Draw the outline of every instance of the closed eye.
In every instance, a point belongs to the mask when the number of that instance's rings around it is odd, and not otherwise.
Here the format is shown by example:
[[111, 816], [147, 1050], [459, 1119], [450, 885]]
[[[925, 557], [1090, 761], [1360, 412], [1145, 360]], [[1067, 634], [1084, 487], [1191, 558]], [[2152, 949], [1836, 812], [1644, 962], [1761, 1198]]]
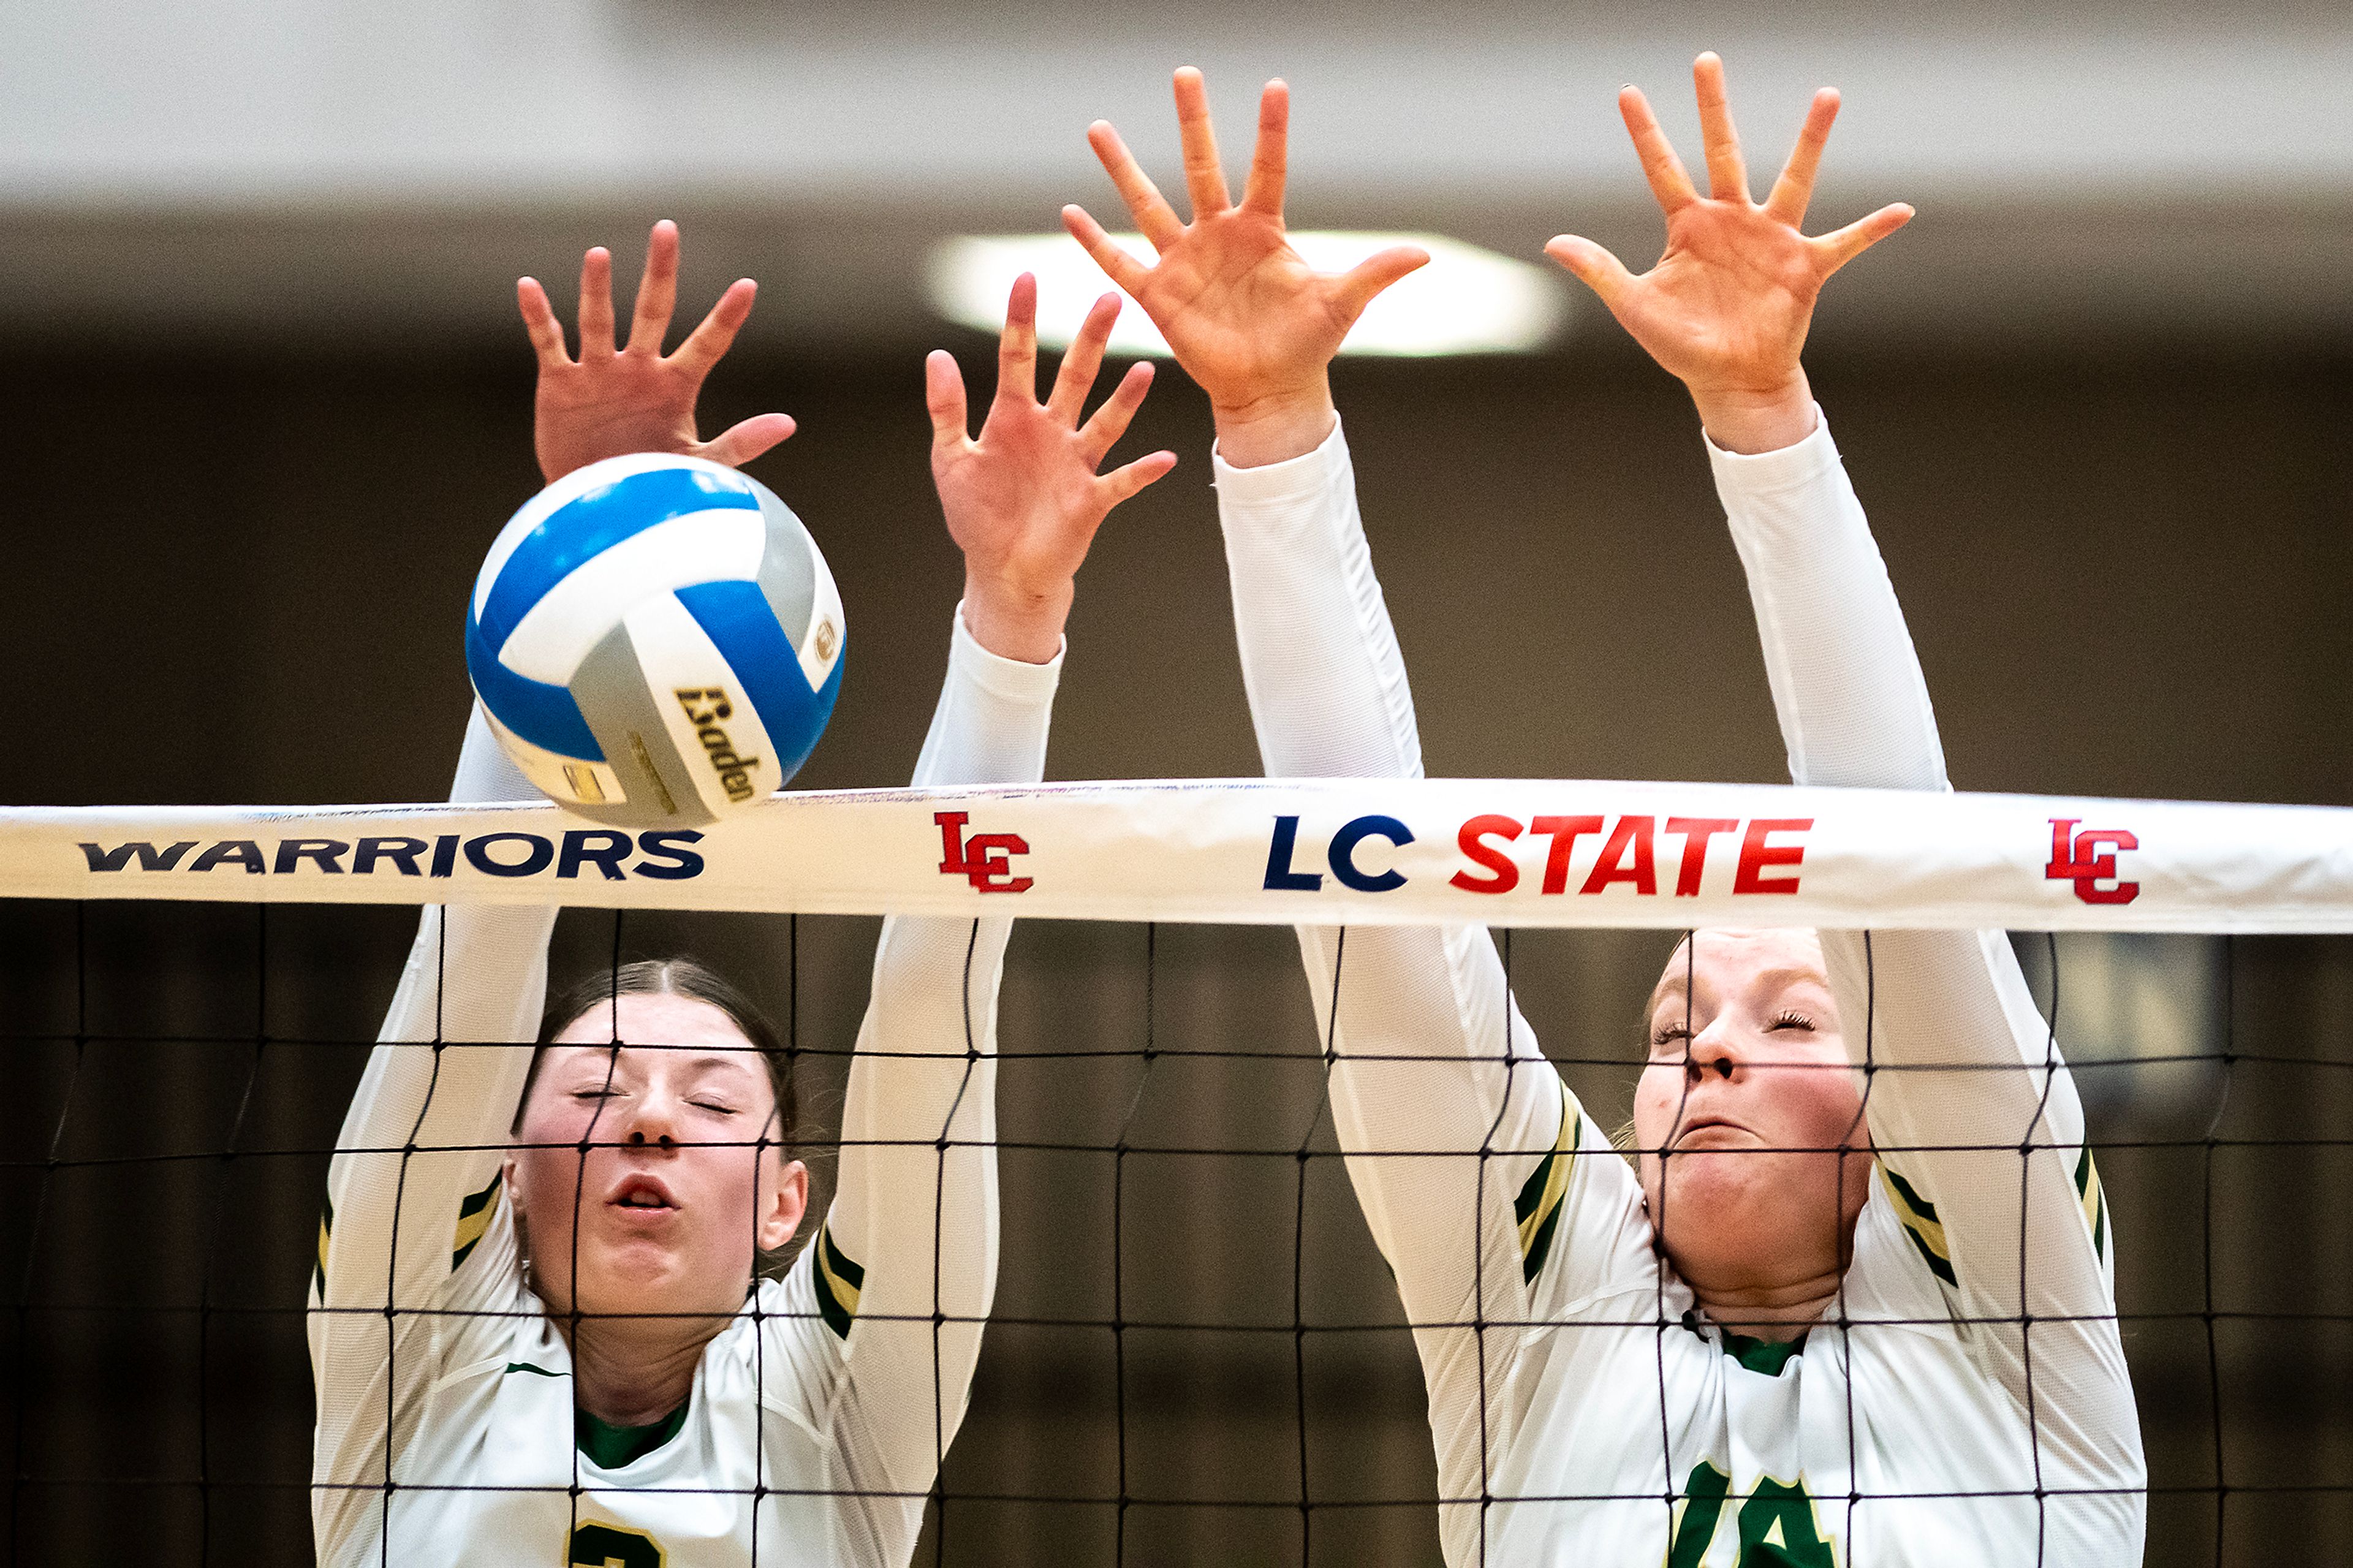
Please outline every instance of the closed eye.
[[1692, 1032], [1687, 1026], [1663, 1026], [1653, 1031], [1651, 1043], [1653, 1050], [1662, 1049], [1678, 1041], [1687, 1042], [1692, 1037]]
[[700, 1109], [718, 1114], [731, 1116], [737, 1113], [736, 1108], [727, 1105], [699, 1100], [690, 1102]]
[[1773, 1030], [1785, 1030], [1811, 1031], [1817, 1026], [1812, 1019], [1794, 1011], [1785, 1010], [1776, 1016], [1768, 1027]]

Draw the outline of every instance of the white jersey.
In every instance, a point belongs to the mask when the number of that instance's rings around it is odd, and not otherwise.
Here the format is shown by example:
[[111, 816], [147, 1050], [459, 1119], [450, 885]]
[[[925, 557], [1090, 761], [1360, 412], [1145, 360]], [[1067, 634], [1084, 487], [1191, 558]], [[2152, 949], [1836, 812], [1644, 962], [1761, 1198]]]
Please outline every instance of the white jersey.
[[[1861, 1067], [1877, 1165], [1839, 1300], [1793, 1352], [1721, 1331], [1659, 1255], [1637, 1177], [1539, 1052], [1483, 928], [1302, 929], [1299, 935], [1319, 1019], [1334, 1020], [1330, 1098], [1354, 1187], [1398, 1287], [1426, 1373], [1447, 1563], [1690, 1568], [2138, 1563], [2145, 1520], [2145, 1464], [2115, 1313], [2106, 1213], [2075, 1092], [2001, 932], [1821, 933], [1846, 1044]], [[1749, 578], [1793, 777], [1818, 785], [1948, 788], [1924, 680], [1883, 568], [1826, 428], [1792, 448], [1752, 458], [1715, 454], [1717, 480]], [[1337, 430], [1316, 453], [1263, 468], [1216, 468], [1247, 686], [1268, 773], [1286, 776], [1418, 776], [1422, 770], [1411, 693], [1358, 519], [1346, 447]]]
[[[994, 1017], [1008, 921], [892, 919], [884, 923], [845, 1101], [837, 1194], [821, 1228], [782, 1280], [766, 1282], [703, 1351], [687, 1405], [659, 1427], [619, 1432], [587, 1421], [576, 1440], [570, 1349], [529, 1287], [500, 1173], [532, 1047], [536, 1034], [553, 910], [429, 910], [339, 1142], [309, 1322], [318, 1418], [313, 1472], [314, 1531], [320, 1563], [713, 1568], [768, 1563], [901, 1568], [911, 1556], [941, 1457], [961, 1421], [997, 1272]], [[1059, 668], [997, 659], [973, 641], [958, 616], [947, 679], [915, 776], [919, 785], [1039, 780]], [[453, 799], [521, 798], [531, 795], [476, 715]]]

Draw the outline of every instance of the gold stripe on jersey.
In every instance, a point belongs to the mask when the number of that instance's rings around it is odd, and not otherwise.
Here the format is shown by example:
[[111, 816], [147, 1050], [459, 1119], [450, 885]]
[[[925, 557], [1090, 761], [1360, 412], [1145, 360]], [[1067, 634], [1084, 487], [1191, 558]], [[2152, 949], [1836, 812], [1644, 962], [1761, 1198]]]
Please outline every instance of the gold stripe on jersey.
[[1533, 1282], [1548, 1256], [1569, 1181], [1581, 1123], [1581, 1108], [1556, 1075], [1562, 1099], [1560, 1130], [1555, 1143], [1525, 1182], [1514, 1204], [1524, 1262], [1524, 1282]]
[[847, 1340], [859, 1307], [864, 1275], [863, 1268], [839, 1250], [828, 1225], [819, 1231], [815, 1248], [815, 1284], [820, 1315], [839, 1339]]
[[314, 1289], [323, 1302], [324, 1289], [333, 1215], [333, 1207], [331, 1196], [325, 1200], [318, 1234], [316, 1260], [313, 1279]]
[[2105, 1190], [2090, 1149], [2087, 1145], [2081, 1152], [2074, 1173], [2074, 1184], [2094, 1248], [2095, 1256], [2105, 1261], [2106, 1235]]
[[1933, 1274], [1948, 1285], [1957, 1285], [1945, 1231], [1933, 1204], [1926, 1199], [1901, 1175], [1883, 1163], [1878, 1166], [1885, 1190], [1901, 1223]]
[[502, 1176], [501, 1171], [483, 1189], [462, 1199], [453, 1241], [452, 1270], [461, 1266], [487, 1231]]

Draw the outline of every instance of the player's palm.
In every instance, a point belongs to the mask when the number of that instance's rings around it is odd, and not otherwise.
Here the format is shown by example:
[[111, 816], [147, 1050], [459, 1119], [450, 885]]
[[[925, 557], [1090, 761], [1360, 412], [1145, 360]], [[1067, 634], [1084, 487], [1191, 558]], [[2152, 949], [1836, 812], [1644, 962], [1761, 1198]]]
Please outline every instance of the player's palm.
[[734, 468], [758, 456], [792, 434], [795, 423], [783, 414], [765, 414], [740, 422], [706, 444], [698, 438], [694, 407], [703, 381], [725, 353], [751, 310], [757, 287], [749, 279], [738, 279], [673, 353], [661, 353], [676, 300], [679, 242], [677, 226], [664, 219], [652, 231], [628, 344], [616, 348], [609, 254], [599, 247], [586, 254], [581, 273], [577, 358], [567, 353], [564, 331], [537, 279], [518, 280], [518, 303], [539, 360], [534, 426], [535, 450], [546, 482], [605, 458], [641, 452], [661, 452], [700, 457]]
[[1608, 302], [1615, 317], [1662, 366], [1680, 378], [1753, 385], [1767, 384], [1799, 358], [1826, 271], [1802, 234], [1754, 205], [1704, 200], [1683, 207], [1669, 220], [1666, 251], [1649, 272], [1630, 280]]
[[1318, 274], [1289, 244], [1282, 214], [1287, 170], [1288, 89], [1276, 80], [1262, 92], [1257, 146], [1242, 201], [1232, 203], [1218, 155], [1200, 72], [1188, 68], [1176, 72], [1175, 89], [1193, 221], [1182, 222], [1108, 122], [1091, 127], [1090, 141], [1157, 258], [1147, 267], [1113, 243], [1099, 223], [1075, 205], [1063, 209], [1064, 224], [1113, 279], [1151, 316], [1181, 364], [1221, 411], [1246, 409], [1319, 384], [1326, 366], [1366, 307], [1380, 291], [1429, 259], [1418, 247], [1389, 247], [1342, 274]]
[[1174, 467], [1174, 454], [1156, 452], [1104, 474], [1097, 471], [1141, 405], [1153, 375], [1149, 364], [1134, 364], [1092, 417], [1079, 420], [1120, 305], [1115, 295], [1099, 300], [1066, 353], [1050, 396], [1042, 403], [1035, 396], [1035, 281], [1026, 273], [1014, 284], [1000, 344], [998, 386], [978, 438], [968, 436], [965, 385], [954, 357], [939, 350], [927, 362], [927, 400], [934, 426], [933, 471], [949, 531], [967, 560], [968, 589], [1019, 604], [1067, 603], [1071, 584], [1098, 529], [1111, 510]]
[[1075, 575], [1090, 542], [1113, 503], [1087, 458], [1077, 432], [1055, 419], [1045, 405], [1000, 398], [990, 409], [979, 439], [934, 449], [933, 472], [951, 535], [968, 559], [989, 563], [1014, 581], [1044, 584]]
[[1800, 356], [1820, 289], [1841, 266], [1909, 221], [1911, 207], [1894, 204], [1827, 236], [1809, 238], [1801, 227], [1839, 100], [1831, 89], [1817, 94], [1795, 148], [1764, 204], [1751, 198], [1740, 144], [1731, 119], [1720, 58], [1709, 52], [1694, 62], [1694, 79], [1704, 141], [1710, 194], [1701, 196], [1638, 88], [1627, 87], [1619, 97], [1621, 112], [1668, 227], [1666, 250], [1650, 271], [1635, 276], [1606, 248], [1582, 237], [1558, 236], [1545, 248], [1593, 289], [1636, 340], [1704, 403], [1712, 395], [1753, 393], [1787, 385], [1799, 378]]
[[535, 444], [543, 472], [554, 478], [607, 457], [640, 451], [702, 455], [708, 446], [698, 438], [694, 411], [702, 379], [665, 360], [620, 353], [604, 359], [543, 369], [535, 398]]
[[1164, 335], [1179, 363], [1219, 405], [1244, 404], [1265, 389], [1295, 384], [1317, 373], [1336, 353], [1354, 320], [1335, 300], [1335, 279], [1316, 273], [1289, 244], [1280, 221], [1238, 209], [1197, 220], [1145, 275], [1135, 298]]

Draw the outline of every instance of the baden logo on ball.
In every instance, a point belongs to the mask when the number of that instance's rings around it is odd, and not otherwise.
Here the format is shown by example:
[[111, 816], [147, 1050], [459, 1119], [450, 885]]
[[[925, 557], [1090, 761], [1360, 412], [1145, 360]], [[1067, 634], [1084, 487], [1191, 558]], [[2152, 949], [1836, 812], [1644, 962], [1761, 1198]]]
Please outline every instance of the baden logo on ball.
[[476, 583], [467, 623], [468, 669], [486, 715], [508, 753], [533, 785], [581, 816], [613, 826], [701, 826], [752, 805], [784, 784], [808, 756], [832, 711], [841, 679], [845, 622], [838, 589], [816, 543], [793, 511], [757, 480], [705, 459], [648, 453], [607, 459], [568, 475], [522, 506], [492, 545]]

